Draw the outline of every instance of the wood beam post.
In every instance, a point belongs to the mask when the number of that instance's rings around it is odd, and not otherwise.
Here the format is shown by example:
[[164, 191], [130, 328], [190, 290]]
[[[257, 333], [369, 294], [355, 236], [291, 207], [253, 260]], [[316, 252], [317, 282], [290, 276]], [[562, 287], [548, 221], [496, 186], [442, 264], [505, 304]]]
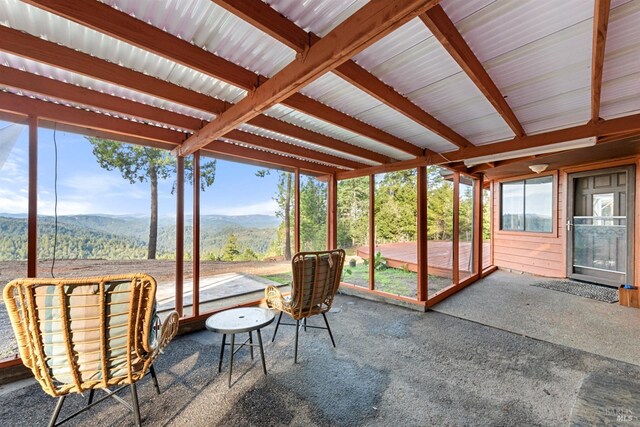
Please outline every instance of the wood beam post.
[[327, 215], [327, 250], [337, 249], [338, 245], [337, 238], [337, 220], [338, 212], [337, 210], [338, 182], [335, 174], [330, 174], [328, 181], [328, 199], [327, 206], [328, 204]]
[[397, 0], [393, 2], [377, 1], [368, 3], [340, 24], [325, 37], [309, 48], [304, 60], [295, 60], [244, 98], [221, 114], [214, 120], [192, 136], [176, 149], [175, 153], [182, 156], [190, 154], [267, 109], [289, 97], [303, 87], [330, 71], [416, 16], [437, 4], [437, 0]]
[[375, 290], [375, 271], [374, 267], [376, 239], [375, 226], [375, 175], [369, 175], [369, 290]]
[[175, 308], [180, 318], [183, 318], [184, 265], [184, 157], [177, 157], [176, 184], [176, 274], [175, 297]]
[[428, 297], [428, 249], [427, 206], [427, 174], [425, 165], [417, 168], [417, 230], [418, 234], [417, 249], [417, 265], [418, 271], [417, 282], [417, 297], [418, 301], [423, 302], [427, 301]]
[[473, 218], [473, 248], [475, 248], [472, 254], [473, 258], [473, 270], [472, 274], [481, 278], [483, 254], [483, 177], [481, 174], [474, 182], [474, 195]]
[[459, 218], [460, 176], [460, 172], [454, 172], [453, 179], [454, 192], [453, 197], [453, 235], [452, 252], [453, 284], [458, 286], [459, 280], [459, 229], [460, 231], [459, 222]]
[[37, 245], [37, 225], [38, 205], [37, 201], [38, 191], [38, 117], [34, 116], [29, 116], [28, 120], [29, 134], [29, 154], [28, 161], [29, 167], [28, 202], [28, 219], [27, 242], [28, 253], [27, 256], [27, 277], [32, 278], [37, 277], [37, 264], [38, 260]]
[[192, 260], [193, 264], [192, 311], [192, 316], [196, 317], [199, 313], [199, 307], [200, 303], [199, 296], [200, 268], [200, 171], [200, 151], [196, 151], [193, 155], [193, 240], [193, 253]]
[[600, 117], [601, 93], [606, 40], [610, 10], [610, 0], [595, 0], [592, 51], [591, 86], [591, 121], [598, 121]]
[[294, 187], [295, 185], [294, 200], [294, 245], [295, 253], [301, 252], [300, 227], [300, 186], [301, 182], [300, 177], [300, 172], [299, 168], [296, 168], [294, 174]]
[[509, 126], [517, 137], [521, 137], [525, 135], [523, 127], [491, 78], [446, 13], [440, 5], [436, 6], [428, 10], [420, 17], [423, 22], [439, 41], [452, 57], [491, 103]]

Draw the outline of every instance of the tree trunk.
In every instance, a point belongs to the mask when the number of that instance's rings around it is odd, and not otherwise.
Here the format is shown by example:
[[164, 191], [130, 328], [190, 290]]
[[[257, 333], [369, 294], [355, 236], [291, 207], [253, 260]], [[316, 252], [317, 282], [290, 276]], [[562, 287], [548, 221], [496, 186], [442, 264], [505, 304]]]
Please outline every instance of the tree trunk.
[[148, 259], [156, 259], [157, 242], [158, 224], [158, 179], [156, 167], [152, 165], [149, 168], [149, 173], [151, 188], [151, 206], [150, 223], [148, 249]]
[[286, 182], [286, 190], [284, 212], [285, 236], [285, 243], [284, 254], [285, 260], [291, 260], [292, 256], [291, 249], [291, 225], [290, 216], [291, 192], [292, 180], [291, 173], [287, 173]]

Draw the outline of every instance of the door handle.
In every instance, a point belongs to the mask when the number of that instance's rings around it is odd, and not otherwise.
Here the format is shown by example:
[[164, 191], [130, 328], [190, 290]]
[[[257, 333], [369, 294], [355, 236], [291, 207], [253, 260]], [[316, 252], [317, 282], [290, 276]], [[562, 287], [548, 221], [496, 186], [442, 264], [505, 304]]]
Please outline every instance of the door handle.
[[566, 227], [567, 227], [567, 231], [571, 231], [573, 224], [570, 220], [567, 220]]

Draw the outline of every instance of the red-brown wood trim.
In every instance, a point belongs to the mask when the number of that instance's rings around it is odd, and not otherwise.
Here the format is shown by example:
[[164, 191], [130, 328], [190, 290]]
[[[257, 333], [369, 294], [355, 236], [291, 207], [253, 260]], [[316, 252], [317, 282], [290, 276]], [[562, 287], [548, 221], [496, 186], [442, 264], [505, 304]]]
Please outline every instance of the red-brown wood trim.
[[49, 42], [34, 36], [0, 25], [0, 50], [22, 57], [45, 63], [49, 65], [105, 81], [131, 89], [139, 91], [170, 101], [175, 102], [205, 111], [219, 114], [228, 106], [225, 102], [156, 78], [98, 58], [55, 43]]
[[294, 194], [294, 247], [295, 253], [301, 252], [300, 227], [300, 186], [301, 184], [300, 169], [296, 167], [294, 174], [294, 185], [295, 189]]
[[333, 72], [345, 80], [412, 120], [418, 123], [442, 137], [458, 147], [466, 147], [472, 145], [468, 140], [423, 110], [390, 86], [384, 83], [353, 61], [347, 61], [336, 68]]
[[456, 285], [452, 285], [439, 291], [430, 297], [427, 302], [427, 306], [431, 307], [463, 289], [469, 285], [475, 282], [479, 279], [479, 274], [476, 273]]
[[185, 138], [183, 133], [172, 130], [121, 119], [76, 108], [38, 100], [24, 96], [4, 92], [0, 92], [0, 110], [28, 115], [33, 115], [58, 122], [126, 135], [149, 140], [171, 143], [175, 145]]
[[413, 305], [421, 307], [426, 307], [427, 302], [422, 302], [412, 298], [377, 290], [373, 290], [363, 287], [344, 282], [340, 282], [340, 287], [348, 288], [355, 291], [360, 292], [363, 294], [370, 294], [403, 302]]
[[455, 172], [453, 176], [453, 231], [452, 254], [453, 265], [452, 266], [453, 277], [452, 281], [455, 286], [459, 283], [459, 229], [460, 231], [459, 222], [459, 199], [460, 191], [459, 187], [460, 183], [460, 172]]
[[474, 180], [474, 213], [473, 211], [474, 218], [473, 222], [474, 226], [473, 233], [473, 246], [476, 250], [473, 255], [474, 256], [473, 263], [473, 274], [476, 274], [482, 271], [483, 251], [483, 175]]
[[308, 48], [309, 42], [309, 36], [305, 31], [289, 20], [267, 4], [261, 1], [233, 0], [212, 0], [213, 2], [279, 41], [299, 53]]
[[184, 157], [177, 157], [176, 184], [176, 274], [175, 297], [175, 308], [180, 318], [182, 318], [184, 313], [183, 308], [184, 272]]
[[165, 124], [183, 129], [192, 130], [199, 129], [202, 125], [202, 121], [196, 118], [143, 104], [64, 82], [4, 66], [0, 66], [0, 84], [50, 97], [68, 101], [74, 103], [96, 107], [98, 109], [128, 115], [147, 121]]
[[592, 51], [591, 86], [591, 120], [595, 121], [599, 121], [601, 98], [601, 93], [606, 40], [610, 10], [610, 0], [595, 0]]
[[37, 277], [37, 263], [38, 259], [37, 250], [37, 226], [38, 204], [37, 200], [38, 192], [38, 117], [34, 116], [29, 116], [28, 123], [29, 130], [28, 167], [29, 178], [28, 189], [28, 213], [27, 246], [28, 250], [27, 257], [27, 277], [32, 278]]
[[337, 169], [333, 167], [304, 160], [287, 157], [272, 153], [232, 144], [221, 141], [214, 141], [206, 146], [203, 151], [251, 160], [256, 160], [263, 163], [269, 163], [290, 168], [300, 168], [301, 170], [323, 174], [335, 173]]
[[281, 104], [304, 112], [316, 118], [326, 121], [344, 129], [354, 132], [372, 139], [390, 147], [400, 150], [414, 156], [422, 156], [425, 150], [397, 137], [346, 114], [333, 109], [327, 105], [298, 93], [290, 93], [286, 99], [280, 100]]
[[[357, 178], [374, 174], [393, 172], [415, 168], [432, 164], [429, 157], [420, 157], [404, 161], [400, 161], [392, 163], [349, 171], [342, 171], [337, 173], [338, 180]], [[442, 166], [446, 168], [446, 165]]]
[[491, 78], [446, 13], [440, 5], [436, 5], [420, 16], [421, 20], [440, 42], [447, 51], [491, 103], [509, 126], [517, 137], [522, 137], [525, 133], [523, 128], [512, 109], [508, 104]]
[[375, 288], [375, 271], [374, 267], [375, 251], [376, 240], [375, 225], [375, 175], [369, 175], [369, 261], [369, 290], [373, 291]]
[[193, 240], [193, 253], [192, 260], [193, 264], [192, 295], [192, 314], [195, 318], [199, 315], [200, 301], [199, 295], [200, 281], [200, 191], [201, 193], [200, 184], [200, 151], [196, 151], [193, 155]]
[[427, 188], [427, 179], [426, 166], [419, 166], [417, 173], [417, 229], [418, 233], [417, 252], [417, 267], [418, 271], [417, 280], [417, 300], [424, 303], [428, 298], [428, 243], [427, 208], [427, 199], [428, 195]]
[[118, 39], [186, 66], [240, 87], [249, 88], [257, 84], [257, 79], [254, 73], [216, 56], [193, 44], [134, 17], [102, 3], [97, 3], [93, 0], [76, 0], [72, 2], [55, 0], [25, 0], [25, 2]]
[[297, 156], [303, 158], [331, 164], [336, 166], [340, 166], [352, 169], [363, 168], [369, 165], [318, 151], [309, 149], [285, 142], [255, 134], [239, 130], [232, 130], [225, 135], [224, 138], [251, 145], [261, 148], [289, 155]]
[[330, 174], [328, 182], [328, 208], [327, 212], [328, 216], [327, 221], [327, 250], [337, 249], [337, 201], [338, 187], [337, 179], [335, 174]]
[[[293, 61], [256, 89], [189, 138], [174, 151], [179, 155], [188, 155], [272, 106], [283, 101], [303, 87], [330, 71], [416, 16], [436, 4], [438, 0], [397, 0], [393, 2], [373, 2], [366, 4], [340, 24], [325, 37], [310, 47], [303, 61]], [[401, 140], [404, 144], [409, 144], [418, 150], [417, 156], [422, 154], [422, 149]], [[409, 149], [403, 145], [402, 149]]]
[[380, 163], [390, 163], [392, 159], [382, 154], [335, 139], [286, 122], [275, 119], [265, 115], [259, 115], [247, 121], [248, 124], [303, 140], [327, 148], [339, 151], [372, 161]]

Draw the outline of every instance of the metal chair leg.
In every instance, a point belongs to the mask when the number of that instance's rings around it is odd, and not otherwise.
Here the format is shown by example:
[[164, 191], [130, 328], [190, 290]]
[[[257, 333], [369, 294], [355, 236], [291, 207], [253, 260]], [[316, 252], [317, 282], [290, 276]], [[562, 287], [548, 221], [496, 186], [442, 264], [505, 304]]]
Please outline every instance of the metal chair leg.
[[48, 426], [50, 427], [54, 427], [55, 425], [61, 410], [66, 397], [66, 395], [60, 396], [49, 423]]
[[161, 393], [158, 380], [156, 374], [153, 363], [150, 366], [150, 371], [154, 385], [155, 388], [158, 395], [162, 394]]
[[304, 318], [303, 320], [304, 332], [307, 332], [307, 318]]
[[130, 384], [133, 411], [136, 424], [137, 427], [141, 427], [141, 418], [139, 408], [138, 398], [136, 385], [137, 384], [134, 383]]
[[263, 371], [266, 376], [267, 374], [266, 365], [265, 360], [262, 341], [261, 332], [258, 328], [257, 333], [259, 343], [259, 347], [261, 356]]
[[296, 320], [296, 331], [295, 342], [294, 359], [294, 363], [297, 363], [298, 343], [299, 331], [299, 325], [300, 321], [298, 320]]
[[332, 342], [334, 349], [336, 346], [336, 345], [327, 319], [325, 313], [322, 313], [326, 326]]
[[226, 342], [226, 334], [223, 334], [221, 349], [220, 354], [219, 361], [218, 374], [219, 372], [220, 374], [222, 365], [224, 353]]
[[91, 389], [89, 394], [87, 406], [91, 405], [92, 404], [95, 392], [95, 389]]
[[280, 312], [276, 326], [272, 339], [272, 343], [274, 342], [278, 329], [278, 328], [280, 324], [283, 313], [284, 312]]
[[228, 386], [230, 389], [231, 385], [232, 376], [233, 362], [234, 350], [235, 338], [235, 334], [231, 334], [231, 339], [229, 362], [229, 371]]
[[254, 360], [253, 340], [252, 336], [252, 332], [250, 330], [249, 334], [249, 338], [250, 350], [251, 360]]

